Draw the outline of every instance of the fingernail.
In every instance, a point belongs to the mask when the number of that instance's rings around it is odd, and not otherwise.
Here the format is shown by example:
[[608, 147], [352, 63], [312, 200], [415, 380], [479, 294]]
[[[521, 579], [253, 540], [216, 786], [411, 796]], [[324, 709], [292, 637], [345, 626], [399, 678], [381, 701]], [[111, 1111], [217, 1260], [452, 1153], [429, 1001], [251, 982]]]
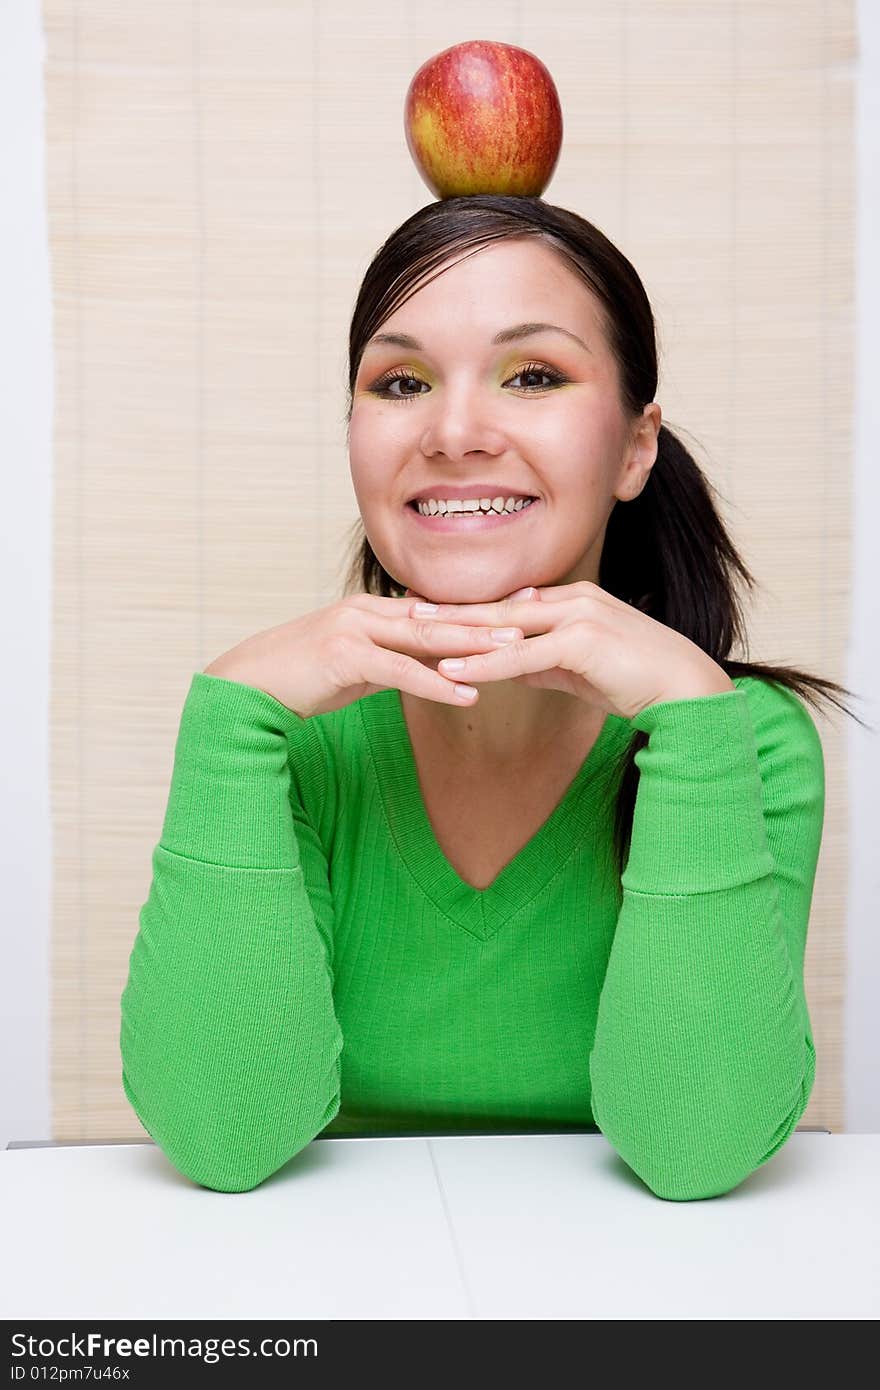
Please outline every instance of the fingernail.
[[537, 590], [532, 586], [528, 586], [514, 592], [510, 597], [515, 599], [520, 598], [531, 598], [536, 594]]
[[492, 629], [490, 634], [493, 640], [502, 643], [507, 643], [513, 641], [516, 637], [519, 630], [513, 627], [507, 627], [509, 628]]
[[465, 665], [465, 660], [462, 658], [454, 658], [448, 659], [444, 658], [439, 661], [438, 666], [442, 666], [445, 671], [454, 672], [463, 670]]
[[420, 602], [415, 604], [413, 610], [416, 615], [426, 615], [438, 612], [438, 605], [425, 602]]
[[477, 694], [476, 688], [466, 684], [456, 683], [454, 687], [455, 693], [462, 698], [469, 698]]

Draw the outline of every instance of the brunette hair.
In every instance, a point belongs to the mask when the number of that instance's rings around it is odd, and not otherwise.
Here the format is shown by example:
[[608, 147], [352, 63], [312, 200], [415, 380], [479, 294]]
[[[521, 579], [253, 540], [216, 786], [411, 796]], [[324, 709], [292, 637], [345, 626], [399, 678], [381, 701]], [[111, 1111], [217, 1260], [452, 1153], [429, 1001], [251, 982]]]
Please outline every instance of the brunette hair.
[[[659, 432], [657, 456], [645, 486], [635, 499], [615, 505], [608, 520], [599, 567], [599, 587], [680, 632], [700, 647], [730, 676], [750, 676], [787, 687], [817, 708], [820, 695], [867, 727], [837, 696], [853, 693], [831, 680], [790, 667], [729, 658], [735, 643], [748, 655], [748, 642], [737, 583], [756, 586], [724, 526], [712, 496], [719, 496], [677, 434], [664, 423]], [[535, 197], [468, 195], [430, 202], [406, 220], [381, 246], [364, 274], [350, 325], [348, 406], [345, 417], [349, 430], [356, 378], [367, 341], [390, 315], [461, 252], [473, 253], [501, 238], [541, 237], [585, 283], [599, 303], [603, 328], [617, 364], [622, 409], [633, 421], [656, 396], [658, 368], [654, 317], [644, 286], [632, 264], [599, 229], [575, 213]], [[634, 755], [649, 742], [647, 733], [637, 730], [622, 754], [617, 782], [614, 840], [618, 873], [622, 876], [628, 855], [639, 774]], [[346, 575], [343, 594], [363, 591], [383, 596], [402, 596], [406, 589], [378, 561], [358, 519], [355, 523], [354, 552]]]

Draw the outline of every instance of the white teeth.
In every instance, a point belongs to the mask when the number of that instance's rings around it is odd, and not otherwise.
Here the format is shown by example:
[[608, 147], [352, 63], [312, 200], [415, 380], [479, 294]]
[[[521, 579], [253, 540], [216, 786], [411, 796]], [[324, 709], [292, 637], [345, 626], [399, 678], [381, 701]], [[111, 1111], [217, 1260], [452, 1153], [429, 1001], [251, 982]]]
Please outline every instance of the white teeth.
[[435, 499], [419, 500], [416, 505], [418, 510], [422, 515], [451, 514], [461, 514], [480, 511], [486, 512], [493, 511], [498, 514], [519, 511], [531, 504], [532, 499], [507, 497], [506, 502], [503, 497], [499, 496], [493, 499], [487, 498], [462, 500], [452, 499]]

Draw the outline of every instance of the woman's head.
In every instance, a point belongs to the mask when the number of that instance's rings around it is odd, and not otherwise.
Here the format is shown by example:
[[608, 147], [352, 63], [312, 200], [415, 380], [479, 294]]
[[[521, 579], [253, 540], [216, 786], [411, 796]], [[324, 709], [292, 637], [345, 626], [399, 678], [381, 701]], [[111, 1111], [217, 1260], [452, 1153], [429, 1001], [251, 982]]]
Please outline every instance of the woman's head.
[[[362, 287], [351, 327], [348, 435], [352, 477], [371, 554], [388, 593], [407, 586], [431, 599], [472, 602], [499, 598], [517, 588], [598, 579], [606, 526], [617, 501], [628, 502], [642, 492], [656, 457], [661, 411], [653, 399], [658, 377], [653, 318], [643, 286], [632, 266], [591, 223], [535, 198], [469, 196], [430, 204], [406, 222], [373, 259]], [[512, 523], [476, 533], [437, 532], [420, 524], [409, 503], [417, 492], [439, 497], [474, 496], [529, 496], [538, 499]], [[509, 329], [535, 323], [567, 329], [509, 336]], [[401, 334], [420, 343], [419, 349], [376, 339]]]

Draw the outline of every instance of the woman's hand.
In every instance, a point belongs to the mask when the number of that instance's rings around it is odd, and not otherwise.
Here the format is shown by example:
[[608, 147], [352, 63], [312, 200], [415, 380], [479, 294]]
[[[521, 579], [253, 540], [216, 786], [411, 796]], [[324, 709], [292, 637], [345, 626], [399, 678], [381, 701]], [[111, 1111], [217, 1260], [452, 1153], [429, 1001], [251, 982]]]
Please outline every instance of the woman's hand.
[[376, 692], [393, 688], [439, 703], [472, 705], [479, 696], [464, 683], [455, 683], [436, 670], [436, 662], [443, 654], [491, 651], [498, 645], [488, 630], [470, 619], [466, 625], [428, 623], [410, 615], [411, 604], [406, 598], [377, 596], [363, 591], [248, 637], [210, 663], [203, 672], [262, 689], [302, 718], [336, 710]]
[[406, 590], [412, 616], [426, 622], [472, 625], [476, 628], [517, 626], [524, 636], [495, 650], [439, 661], [437, 671], [451, 680], [475, 685], [492, 680], [515, 680], [531, 686], [565, 691], [606, 712], [631, 719], [650, 704], [729, 691], [736, 688], [722, 668], [691, 640], [587, 580], [537, 589], [529, 599], [513, 595], [494, 603], [440, 604], [436, 613], [426, 617], [415, 610], [418, 597]]

